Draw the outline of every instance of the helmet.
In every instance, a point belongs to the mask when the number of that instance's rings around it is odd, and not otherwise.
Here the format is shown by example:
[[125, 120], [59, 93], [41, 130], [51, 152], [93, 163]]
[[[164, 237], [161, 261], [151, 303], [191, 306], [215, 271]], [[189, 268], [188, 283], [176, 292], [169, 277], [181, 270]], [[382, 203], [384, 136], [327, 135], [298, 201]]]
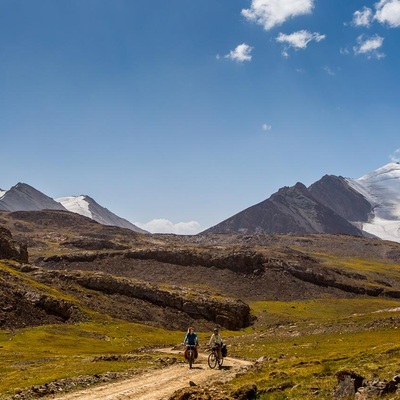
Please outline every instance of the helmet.
[[218, 332], [218, 328], [214, 328], [213, 332], [214, 330], [214, 332]]

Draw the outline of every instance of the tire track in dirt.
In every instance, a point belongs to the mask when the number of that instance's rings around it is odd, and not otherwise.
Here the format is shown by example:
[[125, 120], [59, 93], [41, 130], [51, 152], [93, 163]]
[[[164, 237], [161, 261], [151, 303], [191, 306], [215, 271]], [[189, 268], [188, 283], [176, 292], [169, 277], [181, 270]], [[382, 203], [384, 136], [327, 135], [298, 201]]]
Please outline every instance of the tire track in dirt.
[[[206, 382], [210, 382], [216, 379], [226, 381], [231, 380], [241, 368], [252, 364], [246, 361], [230, 358], [225, 358], [222, 369], [209, 369], [207, 362], [208, 353], [199, 353], [199, 357], [191, 370], [187, 364], [175, 364], [159, 370], [159, 369], [152, 371], [121, 381], [107, 384], [82, 390], [68, 394], [59, 396], [53, 398], [59, 400], [165, 400], [177, 390], [186, 387], [190, 386], [189, 382], [192, 381], [198, 384]], [[165, 353], [183, 355], [183, 351], [176, 351], [172, 349], [160, 349], [156, 351]]]

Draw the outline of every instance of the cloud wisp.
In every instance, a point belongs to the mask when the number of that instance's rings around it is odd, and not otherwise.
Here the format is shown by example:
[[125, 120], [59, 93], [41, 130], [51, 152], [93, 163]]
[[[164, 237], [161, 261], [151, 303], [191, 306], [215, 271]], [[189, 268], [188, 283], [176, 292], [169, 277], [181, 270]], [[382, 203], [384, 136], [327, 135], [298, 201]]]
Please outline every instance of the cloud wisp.
[[181, 235], [194, 235], [201, 232], [201, 226], [197, 221], [182, 222], [174, 224], [170, 221], [166, 219], [154, 219], [146, 223], [135, 222], [134, 224], [140, 228], [145, 230], [151, 233], [169, 233]]
[[374, 16], [373, 13], [372, 9], [368, 8], [369, 7], [365, 7], [361, 10], [357, 10], [359, 11], [354, 12], [352, 21], [353, 25], [360, 27], [370, 27]]
[[393, 162], [400, 162], [400, 148], [396, 149], [392, 155], [390, 155], [390, 160]]
[[371, 37], [367, 38], [363, 35], [360, 35], [357, 39], [357, 45], [353, 47], [355, 55], [365, 55], [369, 58], [373, 58], [380, 59], [386, 55], [380, 51], [380, 50], [383, 45], [384, 38], [378, 35]]
[[294, 17], [311, 13], [314, 6], [314, 0], [252, 0], [251, 7], [248, 9], [243, 9], [241, 12], [244, 17], [249, 21], [262, 25], [265, 30], [269, 30], [284, 23], [287, 20]]
[[288, 50], [293, 47], [295, 50], [306, 49], [308, 44], [312, 41], [320, 42], [321, 40], [325, 39], [326, 36], [316, 32], [312, 33], [306, 30], [302, 30], [289, 34], [280, 33], [276, 39], [277, 42], [284, 44], [284, 48], [282, 52], [282, 56], [289, 57]]
[[233, 60], [237, 62], [242, 63], [246, 61], [251, 61], [252, 59], [251, 51], [254, 49], [250, 46], [244, 43], [238, 45], [234, 50], [230, 51], [230, 53], [226, 55], [225, 54], [225, 58]]

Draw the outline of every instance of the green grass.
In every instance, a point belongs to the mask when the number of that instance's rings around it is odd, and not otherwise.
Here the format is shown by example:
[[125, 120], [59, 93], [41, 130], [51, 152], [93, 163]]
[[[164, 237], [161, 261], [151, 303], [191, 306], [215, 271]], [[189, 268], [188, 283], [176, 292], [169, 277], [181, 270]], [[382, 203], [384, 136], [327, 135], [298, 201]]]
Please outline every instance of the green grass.
[[0, 395], [9, 395], [20, 389], [64, 378], [82, 375], [92, 375], [112, 371], [123, 371], [130, 369], [142, 368], [152, 364], [152, 359], [146, 360], [134, 360], [110, 362], [104, 361], [93, 362], [93, 358], [100, 355], [115, 354], [126, 354], [148, 346], [160, 346], [178, 343], [182, 341], [183, 334], [179, 332], [170, 332], [157, 328], [115, 320], [104, 323], [85, 323], [77, 325], [52, 325], [23, 329], [13, 333], [0, 330], [0, 346], [2, 346], [0, 354]]
[[305, 301], [285, 302], [255, 302], [250, 304], [252, 313], [264, 324], [268, 324], [279, 323], [279, 321], [306, 322], [313, 322], [317, 323], [334, 321], [335, 322], [339, 319], [347, 319], [359, 316], [368, 315], [369, 319], [380, 318], [383, 316], [374, 314], [383, 310], [389, 310], [400, 306], [400, 302], [395, 300], [389, 300], [382, 298], [362, 298], [360, 299], [321, 299]]
[[400, 348], [398, 322], [400, 313], [388, 311], [400, 306], [400, 302], [376, 298], [372, 299], [361, 299], [331, 300], [327, 299], [299, 302], [256, 302], [251, 305], [253, 313], [259, 318], [254, 328], [246, 329], [246, 336], [231, 335], [228, 340], [231, 355], [256, 360], [263, 356], [266, 360], [262, 367], [232, 381], [231, 385], [237, 387], [250, 383], [256, 383], [258, 389], [268, 391], [259, 399], [299, 399], [332, 398], [332, 392], [337, 384], [335, 373], [342, 369], [353, 370], [367, 378], [390, 379], [400, 372]]
[[[283, 391], [278, 390], [275, 395], [269, 394], [260, 398], [274, 398], [301, 399], [311, 395], [313, 388], [317, 388], [320, 396], [324, 395], [329, 397], [337, 383], [335, 373], [343, 369], [351, 369], [369, 379], [376, 377], [383, 379], [390, 379], [398, 372], [400, 357], [400, 345], [398, 341], [398, 331], [394, 329], [380, 329], [382, 330], [352, 333], [307, 335], [294, 338], [287, 337], [280, 340], [276, 337], [260, 338], [254, 346], [249, 343], [242, 342], [237, 355], [246, 355], [254, 358], [265, 356], [267, 359], [262, 368], [236, 379], [232, 384], [238, 386], [251, 382], [256, 383], [259, 390], [272, 390], [283, 384], [287, 389]], [[322, 398], [313, 396], [309, 398]]]
[[[341, 369], [350, 369], [368, 378], [389, 379], [400, 372], [399, 312], [390, 311], [400, 306], [400, 300], [367, 297], [354, 299], [321, 299], [291, 302], [273, 302], [261, 301], [250, 304], [252, 313], [258, 318], [254, 325], [239, 332], [222, 331], [222, 337], [228, 345], [229, 355], [254, 360], [264, 356], [266, 361], [246, 374], [237, 377], [228, 385], [234, 388], [250, 383], [256, 383], [259, 390], [266, 391], [259, 399], [330, 399], [337, 382], [334, 374]], [[136, 352], [140, 349], [181, 343], [185, 332], [168, 331], [159, 328], [117, 320], [81, 307], [92, 321], [86, 323], [50, 325], [10, 331], [0, 330], [0, 398], [11, 395], [22, 389], [64, 378], [155, 367], [154, 360], [158, 356], [148, 351], [149, 359], [124, 359], [117, 361], [93, 361], [95, 357], [103, 355], [122, 355]], [[399, 265], [377, 263], [358, 259], [336, 260], [330, 260], [334, 266], [364, 274], [373, 274], [383, 270], [383, 276], [398, 277]], [[79, 304], [79, 300], [30, 279], [23, 274], [0, 263], [0, 267], [7, 273], [19, 279], [26, 285], [60, 298], [64, 298]], [[202, 345], [208, 342], [211, 332], [199, 332], [199, 340]]]
[[321, 259], [326, 266], [337, 267], [350, 272], [354, 272], [367, 275], [371, 273], [394, 278], [396, 279], [400, 279], [400, 265], [392, 262], [385, 262], [381, 260], [375, 260], [365, 259], [361, 257], [343, 257], [343, 258], [331, 255], [318, 253], [314, 253], [314, 256]]

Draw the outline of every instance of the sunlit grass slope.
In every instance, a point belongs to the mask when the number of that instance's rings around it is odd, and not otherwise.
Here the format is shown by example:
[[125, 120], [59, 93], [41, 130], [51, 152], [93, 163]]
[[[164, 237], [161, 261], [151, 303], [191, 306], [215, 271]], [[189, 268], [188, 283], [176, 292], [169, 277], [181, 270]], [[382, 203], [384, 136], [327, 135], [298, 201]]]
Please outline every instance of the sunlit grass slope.
[[319, 300], [286, 303], [280, 302], [257, 302], [252, 305], [252, 309], [258, 320], [256, 326], [247, 330], [247, 335], [233, 335], [229, 338], [231, 355], [257, 360], [263, 357], [263, 361], [251, 372], [234, 380], [231, 384], [237, 386], [255, 382], [259, 390], [266, 392], [259, 399], [279, 399], [332, 398], [332, 393], [337, 383], [335, 373], [343, 369], [352, 370], [368, 378], [390, 379], [400, 372], [400, 301], [364, 298], [363, 299]]
[[93, 361], [95, 357], [103, 355], [124, 355], [148, 346], [160, 346], [178, 343], [182, 341], [182, 333], [166, 331], [161, 329], [114, 320], [109, 321], [84, 323], [77, 325], [54, 325], [23, 329], [13, 332], [0, 331], [0, 343], [2, 347], [0, 353], [0, 396], [34, 385], [43, 384], [54, 380], [82, 375], [91, 375], [114, 371], [122, 371], [152, 366], [154, 356], [143, 358], [128, 358], [124, 361]]

